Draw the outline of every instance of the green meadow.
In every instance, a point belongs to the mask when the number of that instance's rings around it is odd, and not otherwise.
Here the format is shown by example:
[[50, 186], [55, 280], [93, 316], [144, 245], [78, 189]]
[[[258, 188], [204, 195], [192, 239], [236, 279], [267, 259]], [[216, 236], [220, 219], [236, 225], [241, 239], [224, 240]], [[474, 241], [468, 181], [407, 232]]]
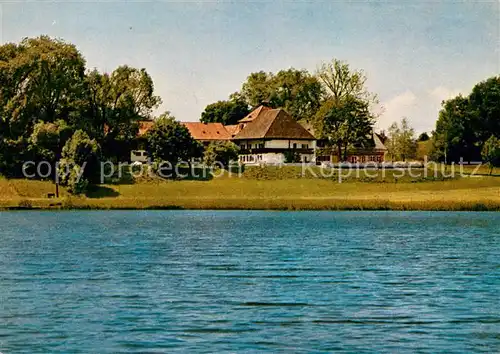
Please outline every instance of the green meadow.
[[60, 198], [48, 198], [48, 194], [55, 192], [54, 182], [22, 179], [0, 179], [0, 208], [5, 209], [237, 209], [260, 210], [495, 210], [500, 211], [500, 169], [489, 175], [489, 169], [484, 166], [475, 171], [476, 167], [466, 167], [460, 172], [457, 166], [454, 177], [450, 177], [452, 170], [448, 165], [445, 171], [414, 169], [411, 176], [398, 170], [369, 171], [370, 176], [364, 176], [363, 171], [357, 176], [354, 170], [349, 177], [347, 171], [323, 171], [317, 166], [303, 172], [301, 167], [248, 167], [242, 174], [223, 172], [220, 176], [203, 179], [165, 180], [153, 177], [132, 178], [128, 176], [91, 187], [85, 196], [72, 196], [60, 187]]

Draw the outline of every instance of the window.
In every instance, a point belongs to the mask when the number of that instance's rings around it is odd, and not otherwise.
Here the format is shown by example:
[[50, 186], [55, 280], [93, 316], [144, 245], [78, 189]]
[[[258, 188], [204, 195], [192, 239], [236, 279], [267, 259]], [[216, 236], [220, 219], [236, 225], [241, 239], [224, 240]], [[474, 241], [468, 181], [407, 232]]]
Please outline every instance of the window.
[[260, 143], [259, 146], [260, 149], [263, 149], [265, 145], [264, 143]]
[[297, 148], [297, 144], [295, 142], [293, 145], [293, 149], [296, 149]]
[[246, 145], [245, 144], [241, 144], [241, 148], [244, 149], [246, 149]]
[[308, 144], [302, 144], [302, 149], [308, 149], [309, 148]]

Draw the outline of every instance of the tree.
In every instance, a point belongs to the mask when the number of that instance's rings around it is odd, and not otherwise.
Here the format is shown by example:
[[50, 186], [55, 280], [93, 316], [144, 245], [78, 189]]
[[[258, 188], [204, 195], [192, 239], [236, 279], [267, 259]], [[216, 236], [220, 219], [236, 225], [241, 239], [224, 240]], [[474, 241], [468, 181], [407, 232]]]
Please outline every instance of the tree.
[[241, 96], [253, 109], [260, 105], [264, 104], [273, 108], [283, 108], [297, 120], [311, 120], [321, 105], [323, 92], [322, 87], [317, 78], [305, 70], [299, 70], [291, 68], [287, 70], [282, 70], [275, 74], [271, 73], [266, 73], [262, 71], [250, 74], [246, 82], [242, 85]]
[[3, 127], [8, 133], [8, 138], [29, 137], [33, 131], [33, 127], [37, 121], [53, 122], [59, 119], [68, 121], [77, 108], [76, 104], [81, 98], [85, 67], [85, 61], [74, 45], [44, 36], [36, 38], [26, 38], [18, 46], [10, 44], [0, 48], [0, 58], [2, 62], [0, 69], [0, 98], [1, 102]]
[[95, 70], [89, 73], [86, 80], [87, 114], [88, 119], [81, 121], [99, 141], [106, 156], [122, 158], [127, 157], [118, 152], [129, 152], [136, 137], [138, 130], [138, 121], [150, 118], [153, 109], [158, 107], [161, 102], [160, 98], [154, 95], [154, 86], [151, 78], [145, 69], [138, 69], [125, 66], [120, 66], [111, 75], [99, 73]]
[[340, 161], [346, 161], [348, 148], [357, 145], [363, 145], [372, 132], [372, 127], [375, 121], [375, 117], [370, 111], [370, 106], [377, 102], [376, 95], [369, 93], [365, 86], [366, 80], [365, 74], [359, 70], [352, 70], [347, 63], [335, 59], [328, 63], [323, 63], [316, 73], [317, 80], [322, 84], [325, 100], [315, 117], [315, 125], [318, 137], [327, 140], [328, 144], [335, 147]]
[[482, 150], [482, 155], [483, 161], [487, 163], [490, 168], [489, 174], [491, 175], [494, 167], [500, 166], [500, 140], [492, 134], [489, 139], [485, 143]]
[[59, 173], [61, 184], [68, 186], [69, 193], [80, 194], [84, 192], [90, 183], [95, 183], [99, 181], [100, 163], [100, 147], [96, 141], [88, 136], [88, 134], [81, 130], [77, 130], [73, 135], [66, 143], [62, 150], [62, 156], [59, 167]]
[[401, 134], [400, 129], [397, 122], [395, 122], [391, 124], [391, 125], [388, 129], [388, 136], [386, 144], [388, 154], [391, 156], [391, 160], [393, 161], [399, 157], [400, 153], [398, 149], [398, 138]]
[[174, 166], [181, 161], [189, 162], [190, 158], [200, 157], [202, 153], [202, 147], [200, 143], [193, 139], [187, 128], [179, 123], [175, 119], [169, 112], [165, 112], [160, 117], [156, 119], [154, 125], [146, 134], [148, 149], [154, 160], [158, 162], [166, 161], [170, 163]]
[[331, 62], [323, 63], [317, 71], [316, 76], [324, 87], [328, 99], [339, 102], [346, 99], [353, 97], [359, 100], [362, 100], [370, 104], [377, 102], [377, 96], [369, 92], [366, 88], [366, 84], [367, 78], [365, 74], [362, 70], [352, 70], [348, 63], [334, 58]]
[[46, 161], [53, 163], [57, 161], [61, 158], [62, 149], [67, 141], [73, 134], [72, 128], [64, 120], [58, 120], [53, 123], [46, 123], [41, 121], [35, 124], [33, 132], [29, 140], [30, 148], [33, 149], [38, 157]]
[[472, 127], [474, 130], [477, 140], [478, 145], [482, 146], [491, 136], [493, 134], [498, 137], [500, 137], [500, 76], [492, 77], [475, 85], [469, 97], [469, 102], [473, 123]]
[[389, 138], [388, 151], [391, 156], [393, 160], [396, 159], [402, 159], [404, 162], [407, 159], [415, 158], [417, 149], [417, 145], [414, 136], [414, 129], [410, 127], [407, 117], [403, 117], [399, 125], [396, 121], [389, 128]]
[[462, 158], [466, 161], [476, 160], [480, 158], [480, 148], [477, 144], [477, 133], [475, 126], [476, 117], [471, 109], [468, 98], [460, 95], [452, 99], [443, 102], [439, 117], [436, 123], [436, 129], [434, 134], [433, 159], [448, 162], [459, 162]]
[[235, 144], [229, 141], [220, 141], [218, 142], [213, 142], [205, 149], [204, 156], [204, 161], [206, 165], [211, 166], [216, 163], [220, 163], [224, 167], [228, 167], [230, 162], [238, 159], [238, 155], [239, 149]]
[[37, 161], [41, 159], [56, 161], [61, 157], [62, 148], [71, 135], [78, 130], [86, 132], [102, 149], [106, 156], [118, 159], [127, 158], [130, 150], [136, 143], [139, 121], [150, 118], [152, 112], [161, 102], [160, 98], [154, 95], [154, 88], [152, 80], [145, 69], [137, 69], [126, 66], [119, 67], [110, 74], [102, 74], [95, 70], [86, 73], [84, 58], [74, 45], [57, 39], [42, 36], [35, 38], [26, 38], [18, 44], [11, 43], [0, 46], [0, 172], [13, 176], [20, 176], [22, 171], [21, 167], [25, 161]]
[[226, 101], [219, 101], [215, 103], [209, 104], [205, 109], [201, 116], [201, 122], [206, 123], [221, 123], [224, 125], [229, 125], [236, 124], [239, 120], [243, 118], [250, 113], [248, 105], [242, 98], [237, 95], [233, 95], [231, 99]]
[[426, 133], [428, 132], [424, 132], [420, 134], [417, 140], [418, 142], [422, 142], [427, 141], [430, 139], [429, 135]]
[[500, 136], [500, 94], [500, 75], [490, 78], [475, 85], [470, 95], [466, 97], [461, 95], [443, 102], [436, 125], [436, 129], [433, 138], [434, 143], [433, 150], [433, 159], [459, 162], [460, 160], [471, 161], [480, 159], [482, 148], [491, 135]]
[[274, 89], [273, 80], [273, 73], [267, 73], [263, 71], [259, 71], [250, 74], [247, 78], [246, 82], [242, 86], [240, 94], [250, 107], [255, 108], [265, 103], [269, 103], [272, 93]]
[[292, 68], [287, 70], [282, 70], [272, 77], [272, 85], [273, 89], [270, 96], [270, 105], [276, 108], [282, 108], [286, 111], [293, 117], [298, 120], [303, 120], [308, 121], [312, 119], [318, 110], [322, 102], [323, 89], [317, 78], [311, 75], [305, 70], [297, 70]]
[[318, 138], [326, 140], [329, 146], [336, 148], [339, 161], [346, 161], [348, 149], [353, 146], [364, 143], [372, 132], [372, 127], [374, 123], [374, 118], [370, 112], [367, 102], [353, 97], [346, 97], [340, 100], [330, 99], [323, 104], [317, 113], [314, 121], [315, 129], [318, 133]]
[[69, 122], [72, 116], [78, 109], [77, 103], [81, 99], [85, 65], [85, 61], [74, 45], [44, 36], [36, 38], [26, 38], [18, 44], [11, 43], [0, 46], [0, 158], [0, 171], [10, 176], [22, 176], [22, 166], [25, 161], [36, 161], [38, 152], [30, 142], [36, 124], [41, 121], [48, 123], [59, 121]]

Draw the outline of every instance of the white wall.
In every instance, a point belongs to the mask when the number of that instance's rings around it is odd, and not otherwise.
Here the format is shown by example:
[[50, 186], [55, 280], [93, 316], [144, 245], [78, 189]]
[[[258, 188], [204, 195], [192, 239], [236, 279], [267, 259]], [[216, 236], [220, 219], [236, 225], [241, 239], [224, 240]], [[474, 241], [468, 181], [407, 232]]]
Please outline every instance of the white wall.
[[[244, 164], [255, 164], [260, 163], [275, 164], [284, 163], [285, 159], [284, 155], [280, 153], [267, 153], [263, 154], [241, 155], [239, 157], [240, 162]], [[251, 156], [252, 157], [250, 160], [247, 158]]]
[[[269, 164], [278, 164], [285, 163], [285, 158], [284, 154], [280, 153], [266, 153], [264, 154], [240, 155], [239, 159], [241, 163], [246, 164], [256, 164], [260, 163]], [[315, 157], [314, 154], [300, 154], [301, 162], [305, 162], [310, 163], [315, 161]], [[251, 156], [251, 159], [247, 158]]]
[[283, 149], [293, 148], [293, 143], [297, 144], [297, 149], [301, 149], [303, 144], [307, 144], [308, 148], [312, 149], [315, 148], [315, 140], [288, 140], [274, 139], [276, 140], [271, 140], [265, 141], [265, 147], [268, 148], [285, 148]]
[[316, 140], [299, 140], [277, 139], [272, 140], [242, 140], [238, 142], [238, 146], [244, 145], [248, 149], [250, 143], [252, 149], [258, 148], [259, 144], [264, 144], [264, 148], [273, 148], [284, 149], [293, 148], [293, 144], [296, 144], [296, 149], [301, 149], [303, 144], [308, 145], [308, 148], [313, 149], [316, 147]]
[[[239, 142], [239, 146], [244, 145], [245, 145], [246, 150], [247, 149], [251, 148], [254, 149], [258, 148], [259, 143], [260, 144], [264, 144], [264, 141], [260, 140], [244, 140]], [[249, 147], [249, 144], [251, 144], [251, 147]]]

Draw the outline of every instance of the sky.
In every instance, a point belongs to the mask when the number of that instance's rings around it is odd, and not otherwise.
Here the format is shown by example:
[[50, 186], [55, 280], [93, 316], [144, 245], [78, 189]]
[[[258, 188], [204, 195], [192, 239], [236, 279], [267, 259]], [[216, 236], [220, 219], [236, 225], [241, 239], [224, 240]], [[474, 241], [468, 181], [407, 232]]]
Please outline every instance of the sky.
[[336, 58], [348, 62], [353, 69], [362, 69], [367, 74], [367, 88], [378, 95], [380, 102], [377, 129], [385, 129], [393, 122], [406, 116], [417, 132], [430, 131], [434, 128], [441, 102], [460, 93], [467, 95], [475, 84], [500, 73], [500, 0], [480, 1], [301, 1], [297, 0], [279, 1], [105, 1], [39, 2], [18, 1], [0, 1], [0, 43], [17, 42], [26, 37], [35, 37], [43, 34], [63, 39], [76, 45], [86, 59], [88, 67], [110, 72], [122, 64], [146, 69], [154, 80], [156, 93], [164, 101], [158, 112], [169, 110], [181, 121], [197, 121], [207, 104], [224, 99], [239, 89], [251, 72], [260, 71], [274, 72], [292, 67], [314, 72], [321, 63]]

